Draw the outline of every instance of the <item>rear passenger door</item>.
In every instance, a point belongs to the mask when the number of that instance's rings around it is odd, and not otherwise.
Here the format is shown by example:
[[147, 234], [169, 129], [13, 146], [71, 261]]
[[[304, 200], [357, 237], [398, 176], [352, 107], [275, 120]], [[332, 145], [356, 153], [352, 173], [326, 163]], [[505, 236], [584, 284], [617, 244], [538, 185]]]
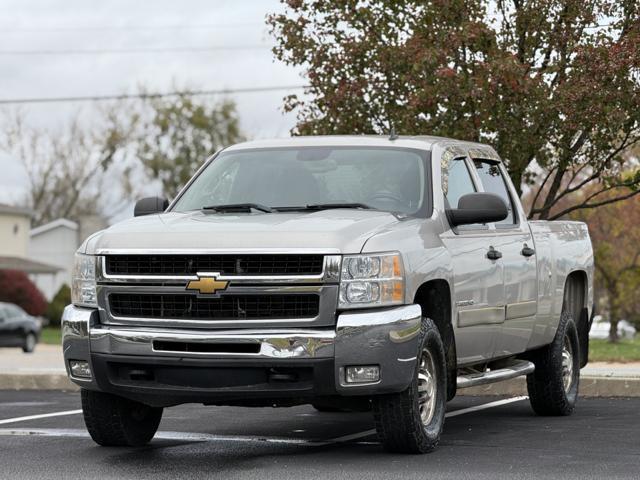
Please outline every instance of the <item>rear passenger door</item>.
[[[478, 224], [461, 226], [447, 230], [441, 236], [442, 241], [451, 255], [454, 279], [453, 292], [455, 308], [456, 349], [458, 353], [458, 364], [478, 363], [490, 359], [495, 351], [495, 342], [504, 319], [504, 300], [503, 269], [501, 260], [492, 260], [487, 257], [487, 253], [494, 243], [494, 231], [487, 225]], [[459, 197], [479, 190], [477, 179], [472, 176], [472, 165], [467, 157], [458, 157], [449, 162], [443, 162], [442, 168], [444, 201], [446, 208], [457, 208]]]
[[530, 340], [537, 310], [537, 273], [533, 240], [529, 227], [515, 200], [515, 193], [504, 167], [500, 162], [475, 158], [473, 161], [474, 171], [484, 191], [498, 195], [504, 200], [510, 210], [507, 219], [495, 223], [494, 248], [502, 254], [502, 264], [504, 272], [504, 288], [505, 318], [498, 335], [493, 357], [502, 357], [525, 351]]

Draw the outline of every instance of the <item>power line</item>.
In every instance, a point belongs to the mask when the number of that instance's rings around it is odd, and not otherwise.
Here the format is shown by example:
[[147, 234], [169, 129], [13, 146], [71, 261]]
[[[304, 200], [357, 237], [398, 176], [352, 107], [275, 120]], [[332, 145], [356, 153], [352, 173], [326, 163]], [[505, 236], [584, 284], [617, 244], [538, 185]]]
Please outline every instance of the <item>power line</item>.
[[182, 95], [194, 96], [228, 94], [236, 94], [273, 91], [286, 90], [295, 90], [305, 88], [305, 85], [293, 85], [289, 86], [251, 87], [245, 88], [209, 90], [177, 91], [162, 93], [153, 93], [147, 94], [143, 93], [135, 94], [105, 95], [81, 96], [59, 97], [22, 98], [12, 99], [0, 99], [0, 105], [13, 104], [48, 103], [80, 102], [91, 101], [123, 100], [132, 99], [146, 99], [179, 96]]
[[128, 30], [181, 30], [204, 29], [234, 28], [251, 27], [265, 24], [262, 22], [240, 22], [236, 23], [198, 24], [191, 25], [187, 24], [163, 25], [115, 25], [93, 26], [30, 27], [0, 27], [0, 33], [37, 33], [77, 31], [108, 31], [113, 30], [117, 31]]
[[261, 50], [267, 50], [271, 47], [267, 45], [240, 45], [238, 46], [217, 46], [195, 47], [150, 47], [114, 49], [71, 49], [49, 50], [0, 50], [0, 55], [14, 55], [18, 56], [45, 55], [89, 55], [112, 54], [128, 54], [151, 53], [175, 53], [179, 52], [186, 53], [197, 53], [217, 51]]

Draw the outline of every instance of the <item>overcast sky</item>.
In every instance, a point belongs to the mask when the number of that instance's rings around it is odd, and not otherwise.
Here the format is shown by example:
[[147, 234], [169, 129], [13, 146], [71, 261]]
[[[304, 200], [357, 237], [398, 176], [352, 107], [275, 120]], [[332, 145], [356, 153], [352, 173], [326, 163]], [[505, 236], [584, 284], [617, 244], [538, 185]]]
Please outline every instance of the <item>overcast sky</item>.
[[[300, 85], [304, 83], [299, 71], [275, 61], [270, 49], [273, 44], [264, 22], [265, 14], [281, 10], [279, 0], [158, 0], [141, 2], [129, 0], [0, 0], [0, 99], [102, 95], [136, 92], [139, 85], [144, 84], [151, 91], [170, 91], [174, 86], [205, 89], [217, 89]], [[282, 98], [291, 91], [231, 94], [237, 104], [244, 132], [251, 138], [287, 136], [294, 123], [294, 116], [281, 113]], [[31, 104], [21, 107], [30, 123], [54, 129], [78, 110], [91, 111], [91, 105], [80, 103]], [[25, 178], [18, 161], [6, 156], [0, 156], [0, 202], [16, 203], [24, 189]], [[134, 49], [172, 49], [185, 48], [221, 47], [214, 51], [121, 52]], [[78, 50], [93, 50], [93, 54], [77, 54]]]

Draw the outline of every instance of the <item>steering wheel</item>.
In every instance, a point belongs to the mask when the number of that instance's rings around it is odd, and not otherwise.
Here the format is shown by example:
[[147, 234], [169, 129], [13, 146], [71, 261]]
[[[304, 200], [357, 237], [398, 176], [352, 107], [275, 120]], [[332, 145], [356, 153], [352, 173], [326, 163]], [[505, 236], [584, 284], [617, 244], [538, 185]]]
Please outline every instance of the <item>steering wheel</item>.
[[370, 203], [374, 205], [378, 202], [388, 203], [394, 204], [399, 207], [406, 207], [406, 203], [403, 198], [399, 195], [393, 192], [389, 191], [379, 191], [369, 196], [366, 200], [367, 204]]
[[374, 202], [377, 200], [390, 200], [396, 203], [403, 204], [404, 200], [401, 196], [396, 193], [386, 190], [382, 190], [367, 197], [367, 202], [372, 201], [370, 202]]

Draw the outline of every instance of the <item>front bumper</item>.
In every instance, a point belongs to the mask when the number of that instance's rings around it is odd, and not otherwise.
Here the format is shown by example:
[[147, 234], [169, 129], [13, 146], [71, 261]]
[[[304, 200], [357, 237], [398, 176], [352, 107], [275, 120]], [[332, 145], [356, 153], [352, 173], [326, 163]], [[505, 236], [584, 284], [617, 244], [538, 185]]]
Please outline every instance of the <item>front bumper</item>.
[[[303, 403], [319, 397], [372, 395], [405, 390], [413, 378], [420, 334], [421, 310], [417, 304], [402, 307], [343, 313], [338, 316], [336, 327], [331, 329], [185, 330], [100, 325], [97, 310], [69, 306], [65, 309], [62, 320], [63, 349], [67, 371], [71, 380], [82, 387], [112, 393], [158, 406], [165, 406], [190, 402], [217, 404], [240, 404]], [[345, 367], [359, 365], [379, 365], [381, 379], [374, 383], [349, 384], [345, 380]], [[71, 375], [69, 361], [87, 361], [92, 371], [92, 378], [79, 378]]]

